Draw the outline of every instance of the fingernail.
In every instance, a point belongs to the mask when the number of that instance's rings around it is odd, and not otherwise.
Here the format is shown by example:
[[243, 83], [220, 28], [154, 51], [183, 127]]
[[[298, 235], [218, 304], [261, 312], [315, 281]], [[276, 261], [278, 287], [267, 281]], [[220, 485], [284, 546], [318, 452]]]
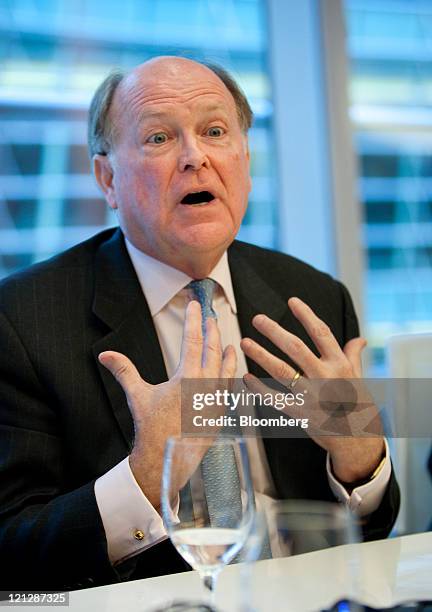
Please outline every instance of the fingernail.
[[266, 318], [265, 315], [261, 314], [257, 314], [253, 319], [253, 323], [259, 325], [264, 323]]

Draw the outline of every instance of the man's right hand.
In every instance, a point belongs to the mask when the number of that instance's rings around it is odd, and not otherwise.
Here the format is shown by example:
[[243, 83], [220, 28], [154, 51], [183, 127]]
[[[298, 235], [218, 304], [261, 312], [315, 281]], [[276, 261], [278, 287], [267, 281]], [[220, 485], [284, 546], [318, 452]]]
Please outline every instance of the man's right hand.
[[[187, 305], [179, 366], [173, 376], [169, 381], [156, 385], [149, 384], [142, 379], [133, 363], [123, 354], [112, 351], [103, 352], [99, 356], [99, 360], [114, 376], [125, 392], [134, 423], [135, 433], [134, 447], [129, 458], [130, 466], [136, 480], [149, 501], [158, 510], [160, 505], [160, 492], [164, 450], [167, 437], [181, 435], [181, 382], [182, 378], [195, 379], [203, 379], [234, 378], [236, 370], [236, 355], [234, 347], [230, 345], [222, 352], [220, 333], [216, 321], [210, 318], [206, 322], [206, 332], [204, 340], [201, 329], [201, 309], [198, 302], [192, 301]], [[176, 494], [183, 484], [188, 475], [178, 474], [178, 490], [171, 493]]]

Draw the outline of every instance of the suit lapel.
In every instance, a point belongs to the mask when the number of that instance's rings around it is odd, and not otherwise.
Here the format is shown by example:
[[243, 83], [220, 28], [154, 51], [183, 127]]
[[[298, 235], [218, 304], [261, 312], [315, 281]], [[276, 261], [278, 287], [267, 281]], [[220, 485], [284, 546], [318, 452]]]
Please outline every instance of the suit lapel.
[[[284, 286], [278, 287], [278, 291], [272, 288], [264, 275], [259, 272], [260, 268], [249, 254], [251, 249], [241, 243], [234, 242], [228, 252], [229, 263], [238, 312], [239, 323], [242, 337], [249, 337], [255, 340], [270, 352], [290, 363], [286, 355], [282, 352], [256, 330], [251, 323], [252, 318], [259, 313], [265, 314], [277, 322], [284, 328], [295, 334], [315, 350], [303, 327], [291, 313], [287, 305], [288, 298], [295, 295], [298, 279], [287, 278]], [[263, 443], [276, 489], [281, 497], [286, 489], [286, 482], [285, 473], [281, 466], [281, 457], [285, 457], [287, 453], [293, 453], [296, 457], [304, 448], [304, 440], [291, 440], [263, 437]], [[269, 374], [253, 361], [246, 358], [249, 372], [260, 378], [269, 378]], [[258, 414], [262, 416], [268, 416], [268, 407], [261, 410], [258, 406]], [[297, 366], [291, 362], [292, 367]]]
[[[253, 259], [247, 256], [247, 246], [235, 241], [228, 251], [228, 258], [238, 312], [238, 318], [242, 336], [251, 338], [275, 355], [289, 362], [287, 356], [283, 353], [253, 327], [252, 318], [257, 314], [261, 313], [265, 314], [277, 322], [286, 329], [297, 335], [305, 341], [305, 332], [303, 328], [291, 313], [287, 305], [287, 299], [296, 294], [290, 291], [291, 279], [287, 278], [285, 286], [280, 288], [280, 292], [275, 291], [263, 275], [258, 272]], [[269, 378], [269, 374], [247, 357], [248, 370], [259, 378]], [[284, 292], [287, 297], [282, 297]]]
[[133, 441], [133, 422], [123, 390], [108, 370], [99, 363], [97, 357], [101, 351], [112, 350], [123, 353], [134, 363], [143, 379], [152, 384], [156, 384], [168, 379], [156, 332], [150, 312], [126, 249], [122, 233], [118, 229], [108, 241], [102, 244], [97, 253], [95, 263], [95, 288], [93, 306], [93, 312], [105, 325], [106, 334], [93, 345], [93, 353], [108, 397], [115, 415], [129, 448]]

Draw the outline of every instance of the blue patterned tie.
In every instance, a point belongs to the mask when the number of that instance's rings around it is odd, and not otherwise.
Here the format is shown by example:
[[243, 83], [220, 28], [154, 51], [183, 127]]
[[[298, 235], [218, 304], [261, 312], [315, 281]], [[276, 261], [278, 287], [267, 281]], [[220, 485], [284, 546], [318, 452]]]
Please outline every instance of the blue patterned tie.
[[[233, 448], [215, 444], [208, 451], [202, 462], [202, 473], [205, 486], [209, 517], [213, 527], [232, 527], [240, 523], [241, 515], [241, 491], [238, 471]], [[202, 325], [203, 335], [205, 335], [205, 322], [210, 317], [216, 319], [216, 314], [212, 306], [213, 295], [216, 284], [212, 279], [207, 278], [191, 281], [187, 287], [191, 290], [192, 297], [200, 303], [202, 311]]]
[[[205, 486], [209, 516], [212, 526], [219, 527], [232, 527], [240, 522], [242, 505], [241, 498], [241, 489], [238, 471], [233, 448], [216, 445], [209, 449], [202, 462], [202, 474]], [[218, 319], [212, 305], [213, 296], [216, 284], [212, 279], [206, 278], [201, 280], [191, 281], [187, 287], [191, 290], [192, 297], [200, 303], [202, 311], [202, 325], [203, 337], [205, 334], [205, 324], [208, 317]], [[260, 559], [266, 559], [272, 557], [268, 532], [266, 532], [261, 548]], [[241, 551], [232, 562], [243, 560]], [[241, 435], [239, 428], [234, 435]]]
[[217, 316], [212, 306], [213, 296], [216, 284], [215, 281], [209, 278], [191, 281], [187, 287], [191, 290], [193, 298], [200, 303], [202, 312], [202, 329], [203, 337], [205, 334], [205, 323], [208, 318], [212, 318], [216, 320]]

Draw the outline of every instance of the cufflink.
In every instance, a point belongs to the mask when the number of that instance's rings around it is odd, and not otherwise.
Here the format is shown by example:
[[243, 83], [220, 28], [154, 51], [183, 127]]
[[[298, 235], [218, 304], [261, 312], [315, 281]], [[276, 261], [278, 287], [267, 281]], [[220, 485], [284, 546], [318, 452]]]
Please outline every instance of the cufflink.
[[139, 530], [135, 530], [133, 534], [133, 536], [136, 540], [140, 541], [144, 539], [145, 537], [145, 535], [143, 531]]
[[145, 535], [144, 531], [141, 531], [141, 529], [135, 529], [134, 534], [134, 535], [135, 540], [144, 540], [145, 536]]

